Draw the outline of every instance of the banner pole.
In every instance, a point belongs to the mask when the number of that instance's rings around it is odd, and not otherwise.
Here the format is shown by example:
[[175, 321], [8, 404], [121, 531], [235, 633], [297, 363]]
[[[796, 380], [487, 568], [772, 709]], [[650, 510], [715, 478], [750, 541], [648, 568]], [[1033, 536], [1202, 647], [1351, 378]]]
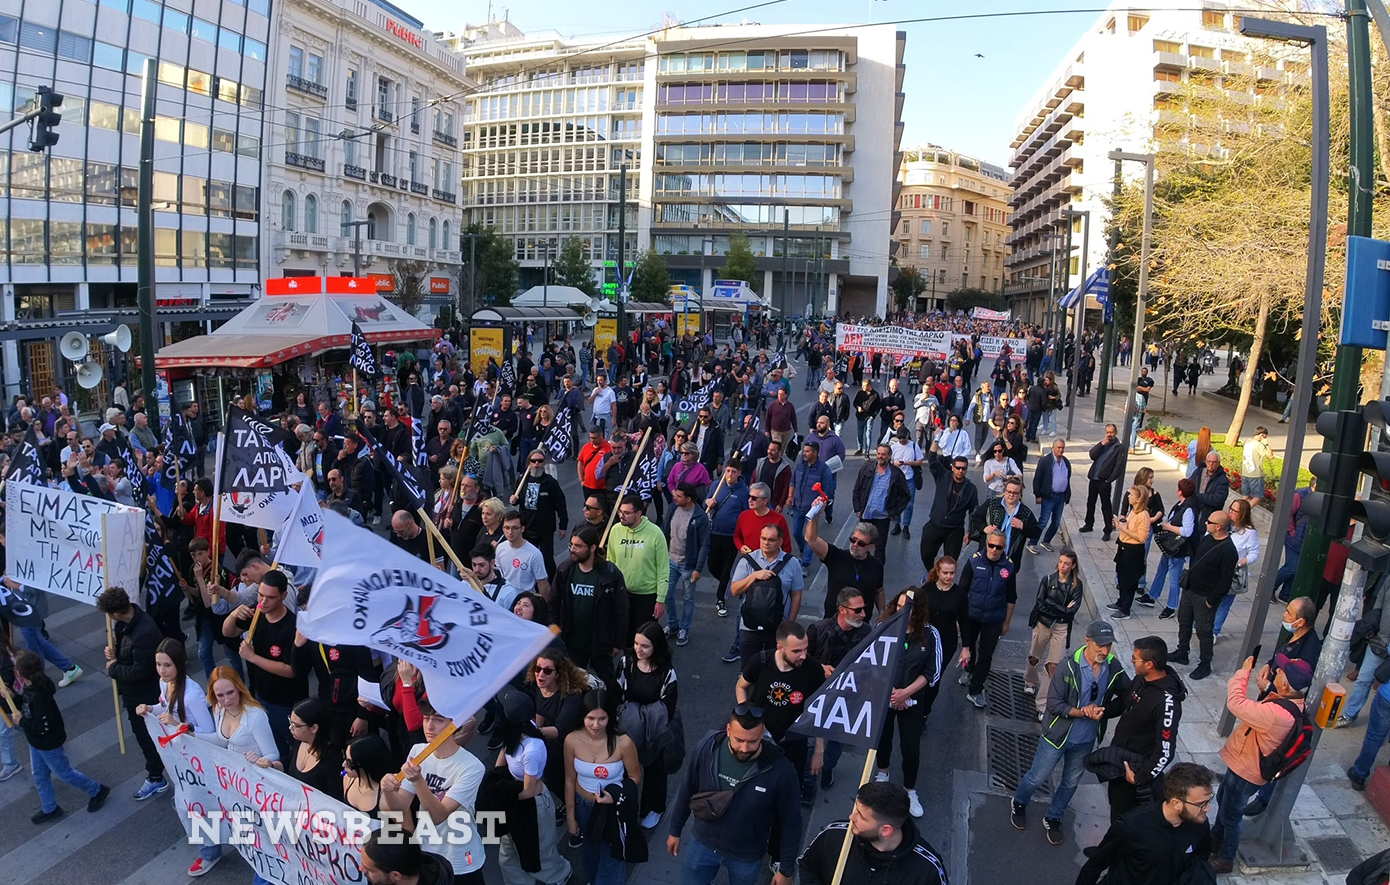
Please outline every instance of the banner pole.
[[[434, 534], [428, 530], [422, 527], [422, 531], [426, 534], [428, 554], [431, 566], [442, 569], [437, 557]], [[427, 524], [431, 522], [424, 508], [420, 508], [419, 512]]]
[[[831, 880], [831, 885], [840, 885], [844, 873], [853, 839], [852, 829], [847, 825], [834, 874]], [[876, 748], [871, 748], [867, 753], [865, 765], [862, 773], [860, 783], [861, 787], [869, 782], [876, 759]]]
[[[123, 756], [126, 752], [126, 746], [121, 718], [121, 705], [118, 685], [113, 677], [111, 683], [118, 733], [120, 751]], [[107, 527], [106, 513], [101, 516], [103, 587], [109, 589], [109, 560], [107, 556]], [[114, 656], [116, 649], [112, 619], [108, 613], [105, 620], [108, 645]]]
[[646, 445], [651, 433], [652, 429], [649, 425], [644, 433], [639, 445], [635, 451], [633, 460], [610, 515], [607, 525], [600, 541], [600, 549], [606, 550], [606, 544], [616, 516], [617, 510], [626, 494], [635, 471], [641, 460], [641, 454]]
[[460, 577], [471, 585], [476, 590], [482, 593], [482, 587], [477, 581], [470, 568], [464, 566], [449, 542], [444, 538], [432, 521], [425, 517], [425, 512], [422, 506], [418, 511], [425, 520], [426, 531], [430, 533], [433, 538], [437, 539], [445, 554], [454, 564], [460, 573]]
[[[19, 718], [20, 713], [13, 695], [8, 686], [0, 679], [0, 695], [2, 695], [12, 715]], [[13, 728], [13, 722], [9, 723]]]
[[225, 436], [223, 432], [219, 432], [218, 437], [214, 475], [213, 511], [212, 516], [212, 535], [210, 541], [210, 549], [211, 559], [216, 569], [219, 565], [220, 483], [220, 479], [225, 441]]
[[[717, 499], [717, 495], [725, 483], [725, 475], [722, 470], [719, 482], [711, 493], [711, 499]], [[710, 504], [707, 508], [707, 514], [712, 516], [716, 504]]]

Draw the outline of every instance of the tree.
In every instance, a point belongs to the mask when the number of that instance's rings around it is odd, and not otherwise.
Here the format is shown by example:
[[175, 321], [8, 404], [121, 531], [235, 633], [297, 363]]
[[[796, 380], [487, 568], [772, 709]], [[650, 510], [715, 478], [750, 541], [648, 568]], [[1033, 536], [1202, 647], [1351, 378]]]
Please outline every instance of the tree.
[[724, 266], [719, 269], [720, 279], [733, 280], [742, 280], [757, 293], [761, 286], [761, 276], [758, 272], [748, 236], [740, 231], [731, 235], [729, 248]]
[[921, 273], [914, 265], [900, 268], [897, 276], [890, 285], [894, 292], [894, 302], [899, 310], [906, 310], [915, 305], [915, 299], [925, 291], [928, 285]]
[[568, 286], [578, 289], [591, 298], [599, 292], [599, 287], [592, 267], [583, 254], [583, 244], [579, 238], [573, 237], [564, 240], [557, 258], [552, 267], [552, 279], [555, 285]]
[[424, 302], [428, 289], [427, 279], [430, 267], [426, 262], [407, 260], [401, 260], [394, 263], [395, 288], [393, 292], [388, 293], [388, 298], [412, 316], [417, 314]]
[[993, 310], [1002, 309], [1002, 299], [998, 292], [977, 288], [959, 288], [946, 294], [945, 299], [947, 308], [951, 310], [969, 310], [975, 307], [982, 307]]
[[517, 291], [519, 263], [515, 260], [515, 248], [512, 242], [502, 237], [495, 228], [475, 224], [471, 225], [468, 232], [481, 235], [474, 249], [477, 257], [478, 293], [484, 302], [502, 306], [508, 305]]
[[654, 250], [648, 249], [639, 255], [633, 274], [630, 290], [631, 300], [643, 302], [662, 302], [669, 303], [670, 275], [664, 258]]

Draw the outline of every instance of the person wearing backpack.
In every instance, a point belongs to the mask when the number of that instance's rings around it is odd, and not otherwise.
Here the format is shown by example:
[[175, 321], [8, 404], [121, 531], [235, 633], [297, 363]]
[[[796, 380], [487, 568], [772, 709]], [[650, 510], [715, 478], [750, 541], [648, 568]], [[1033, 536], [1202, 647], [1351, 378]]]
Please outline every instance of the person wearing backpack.
[[739, 623], [739, 665], [745, 668], [759, 653], [773, 649], [776, 629], [785, 620], [795, 621], [800, 610], [804, 580], [798, 562], [783, 550], [783, 531], [780, 526], [771, 523], [761, 527], [759, 548], [740, 557], [731, 576], [731, 593], [742, 600]]
[[1262, 785], [1291, 771], [1306, 759], [1310, 748], [1311, 728], [1304, 707], [1306, 694], [1314, 675], [1308, 662], [1276, 654], [1273, 668], [1265, 664], [1254, 678], [1260, 692], [1258, 699], [1247, 697], [1255, 662], [1253, 656], [1247, 658], [1241, 669], [1232, 676], [1227, 685], [1227, 707], [1239, 720], [1219, 754], [1228, 767], [1217, 793], [1218, 813], [1212, 827], [1213, 855], [1210, 866], [1218, 874], [1231, 873], [1239, 846], [1244, 811], [1249, 800]]

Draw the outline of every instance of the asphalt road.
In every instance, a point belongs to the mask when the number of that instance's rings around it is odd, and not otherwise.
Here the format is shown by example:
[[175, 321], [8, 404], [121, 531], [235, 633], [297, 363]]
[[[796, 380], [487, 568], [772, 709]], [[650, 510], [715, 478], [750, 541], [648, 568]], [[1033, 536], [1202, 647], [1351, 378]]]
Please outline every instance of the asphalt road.
[[[184, 885], [195, 851], [186, 844], [168, 794], [140, 804], [130, 798], [144, 776], [141, 758], [127, 730], [129, 753], [119, 755], [110, 689], [101, 667], [104, 627], [95, 610], [54, 599], [48, 625], [55, 643], [84, 667], [88, 675], [57, 694], [67, 723], [69, 757], [76, 768], [113, 787], [111, 799], [98, 815], [86, 815], [82, 795], [58, 783], [59, 801], [70, 813], [58, 822], [37, 828], [28, 819], [39, 805], [29, 773], [0, 784], [0, 867], [12, 885], [77, 885], [81, 883]], [[1019, 834], [1007, 822], [1007, 791], [991, 778], [987, 747], [987, 727], [1013, 735], [1036, 734], [1037, 724], [974, 709], [955, 682], [960, 671], [951, 663], [943, 677], [943, 686], [923, 737], [923, 763], [917, 786], [926, 812], [920, 828], [941, 855], [954, 882], [1060, 882], [1073, 880], [1080, 859], [1079, 846], [1099, 838], [1088, 832], [1079, 844], [1074, 836], [1087, 830], [1068, 815], [1068, 843], [1062, 847], [1048, 846], [1040, 829], [1042, 805], [1034, 805], [1031, 830]], [[698, 587], [699, 604], [690, 644], [674, 650], [688, 745], [709, 729], [722, 726], [733, 697], [737, 666], [719, 661], [733, 636], [733, 620], [716, 618], [713, 606], [714, 580], [705, 577]], [[1026, 618], [1039, 578], [1053, 563], [1045, 553], [1043, 563], [1028, 555], [1020, 573], [1020, 597], [1011, 628], [995, 658], [996, 670], [1021, 672], [1028, 632]], [[923, 580], [917, 537], [930, 505], [931, 477], [918, 495], [914, 538], [889, 537], [885, 585], [890, 593]], [[812, 833], [830, 820], [848, 815], [864, 756], [850, 752], [841, 760], [835, 787], [818, 795], [805, 824]], [[633, 870], [633, 881], [678, 882], [678, 861], [665, 854], [665, 821], [653, 832], [651, 861]], [[853, 521], [849, 498], [853, 474], [863, 462], [852, 457], [841, 477], [836, 521], [822, 535], [845, 547]], [[248, 882], [250, 871], [238, 857], [228, 857], [201, 880], [210, 883]], [[824, 595], [824, 569], [817, 561], [809, 574], [805, 610], [815, 614]], [[572, 512], [577, 512], [580, 493], [572, 469], [561, 469]], [[812, 399], [793, 378], [793, 397], [804, 419]], [[1083, 787], [1073, 807], [1096, 801], [1098, 786]], [[490, 883], [502, 881], [493, 863], [485, 873]], [[990, 706], [1007, 709], [1010, 701], [1002, 693]], [[16, 743], [28, 769], [27, 749], [21, 735]], [[575, 855], [575, 885], [585, 882]], [[485, 758], [481, 737], [471, 749]], [[893, 778], [901, 777], [897, 759], [893, 760]]]

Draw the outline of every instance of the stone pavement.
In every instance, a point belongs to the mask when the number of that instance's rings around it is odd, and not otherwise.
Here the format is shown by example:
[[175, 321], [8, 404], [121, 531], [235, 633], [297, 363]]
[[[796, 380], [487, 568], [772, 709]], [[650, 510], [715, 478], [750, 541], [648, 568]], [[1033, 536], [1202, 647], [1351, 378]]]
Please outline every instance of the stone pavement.
[[[1344, 773], [1360, 750], [1365, 725], [1324, 732], [1291, 816], [1292, 830], [1309, 862], [1306, 867], [1277, 870], [1238, 869], [1225, 882], [1270, 885], [1306, 885], [1343, 882], [1347, 871], [1361, 859], [1390, 845], [1390, 832], [1361, 794], [1352, 789]], [[1094, 398], [1079, 399], [1068, 456], [1073, 466], [1072, 504], [1064, 512], [1061, 537], [1076, 549], [1087, 593], [1078, 624], [1108, 614], [1104, 606], [1117, 598], [1113, 560], [1116, 545], [1101, 540], [1101, 531], [1079, 534], [1085, 506], [1087, 450], [1103, 436], [1103, 425], [1093, 421]], [[1220, 773], [1225, 767], [1218, 754], [1223, 742], [1216, 729], [1224, 708], [1226, 680], [1240, 663], [1235, 660], [1250, 613], [1253, 593], [1237, 598], [1216, 648], [1212, 676], [1196, 683], [1185, 678], [1191, 667], [1176, 667], [1188, 689], [1178, 736], [1178, 759], [1199, 762]], [[1225, 431], [1235, 404], [1201, 388], [1196, 396], [1168, 394], [1169, 414], [1163, 420], [1191, 431], [1205, 424], [1218, 433]], [[1144, 635], [1159, 635], [1175, 646], [1178, 620], [1159, 620], [1160, 607], [1134, 607], [1132, 619], [1113, 622], [1121, 658], [1126, 660], [1133, 641]], [[1095, 833], [1078, 833], [1079, 844], [1096, 844], [1105, 828], [1107, 809], [1103, 791], [1094, 785], [1079, 792], [1072, 805], [1078, 814], [1077, 826]], [[1185, 475], [1177, 462], [1160, 452], [1130, 453], [1127, 472], [1130, 478], [1142, 466], [1155, 470], [1155, 488], [1170, 502], [1178, 479]], [[1283, 450], [1289, 425], [1277, 425], [1279, 415], [1252, 407], [1246, 421], [1247, 431], [1262, 423], [1269, 428], [1276, 455]], [[1261, 539], [1261, 566], [1269, 551], [1270, 512], [1258, 507], [1254, 517]], [[1263, 641], [1266, 649], [1274, 647], [1280, 622], [1277, 602], [1271, 609]], [[1123, 398], [1112, 392], [1107, 405], [1107, 420], [1117, 423], [1123, 418]], [[1322, 443], [1309, 424], [1303, 463]], [[1355, 849], [1338, 856], [1332, 838], [1349, 838]], [[1225, 373], [1221, 369], [1216, 376], [1203, 376], [1203, 388], [1224, 383]], [[1160, 554], [1152, 549], [1147, 574], [1153, 575]], [[1042, 436], [1042, 446], [1051, 446], [1051, 437]], [[1282, 542], [1275, 545], [1275, 554], [1282, 556]], [[1065, 410], [1058, 424], [1065, 429]], [[1150, 401], [1162, 403], [1161, 392]]]

